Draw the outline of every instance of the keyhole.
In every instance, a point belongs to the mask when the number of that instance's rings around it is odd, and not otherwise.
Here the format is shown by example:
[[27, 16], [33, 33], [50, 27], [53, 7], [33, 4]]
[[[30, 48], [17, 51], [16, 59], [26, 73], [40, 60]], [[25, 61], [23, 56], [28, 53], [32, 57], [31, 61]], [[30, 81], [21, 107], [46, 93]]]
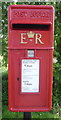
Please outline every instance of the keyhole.
[[19, 77], [16, 79], [19, 80]]

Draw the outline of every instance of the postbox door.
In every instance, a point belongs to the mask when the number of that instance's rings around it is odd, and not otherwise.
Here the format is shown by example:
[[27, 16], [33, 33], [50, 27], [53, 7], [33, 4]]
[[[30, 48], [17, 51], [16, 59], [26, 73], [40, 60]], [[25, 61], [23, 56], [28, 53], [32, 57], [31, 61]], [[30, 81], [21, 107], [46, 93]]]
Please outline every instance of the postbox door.
[[[43, 111], [43, 109], [47, 109], [46, 110], [50, 109], [51, 99], [51, 89], [52, 85], [51, 87], [52, 77], [51, 71], [52, 69], [52, 51], [50, 50], [36, 50], [36, 56], [38, 56], [33, 59], [34, 58], [29, 59], [31, 58], [26, 59], [25, 55], [24, 57], [26, 50], [21, 50], [23, 51], [19, 50], [19, 51], [17, 50], [15, 51], [14, 52], [14, 56], [12, 53], [13, 57], [13, 59], [12, 63], [13, 61], [12, 65], [14, 64], [13, 74], [14, 84], [13, 82], [14, 90], [13, 88], [14, 92], [14, 106], [12, 106], [16, 108], [16, 106], [19, 110], [19, 106], [22, 111], [23, 109], [23, 108], [32, 110], [35, 106], [35, 109]], [[38, 92], [22, 92], [22, 86], [21, 81], [22, 83], [22, 77], [21, 79], [22, 75], [21, 76], [22, 72], [22, 60], [25, 60], [23, 59], [29, 60], [27, 59], [32, 60], [30, 59], [35, 60], [39, 60], [39, 80], [37, 83], [38, 84], [39, 81], [39, 92], [38, 90]], [[34, 82], [36, 81], [34, 78]], [[47, 58], [46, 56], [47, 54]], [[29, 85], [28, 86], [29, 88]], [[32, 88], [32, 85], [31, 86]]]

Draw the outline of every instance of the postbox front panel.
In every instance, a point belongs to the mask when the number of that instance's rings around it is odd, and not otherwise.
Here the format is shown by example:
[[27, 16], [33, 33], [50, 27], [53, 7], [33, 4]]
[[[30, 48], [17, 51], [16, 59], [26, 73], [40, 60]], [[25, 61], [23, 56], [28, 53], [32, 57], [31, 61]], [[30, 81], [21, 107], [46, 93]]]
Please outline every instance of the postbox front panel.
[[[19, 6], [15, 5], [17, 6], [10, 6], [9, 11], [9, 48], [8, 52], [9, 62], [9, 79], [8, 83], [9, 97], [9, 109], [12, 111], [20, 111], [25, 112], [25, 111], [29, 112], [36, 111], [48, 111], [51, 109], [52, 103], [52, 76], [53, 78], [52, 71], [52, 66], [53, 50], [53, 12], [53, 8], [50, 6], [40, 6], [38, 9], [38, 6], [33, 6], [31, 10], [32, 11], [34, 12], [34, 17], [31, 17], [32, 24], [29, 19], [30, 16], [29, 15], [30, 11], [27, 12], [26, 8], [27, 8], [26, 6]], [[24, 13], [24, 9], [28, 16], [26, 18], [26, 24], [22, 23], [22, 17], [24, 22], [25, 15], [24, 17], [20, 15], [18, 14], [21, 14], [22, 8], [23, 10], [23, 15]], [[35, 12], [39, 11], [39, 12], [39, 14], [41, 13], [41, 15], [37, 18], [35, 18]], [[46, 16], [44, 17], [44, 21], [42, 21], [42, 14], [43, 13], [44, 13], [45, 16], [44, 10], [46, 10]], [[15, 17], [15, 21], [12, 14], [16, 13], [14, 17]], [[47, 12], [49, 12], [49, 16], [47, 19]], [[28, 7], [28, 11], [31, 7], [32, 6], [28, 6]], [[50, 14], [52, 17], [52, 18], [50, 18]], [[21, 18], [21, 19], [17, 19], [19, 18]], [[18, 11], [19, 9], [19, 13]], [[34, 21], [35, 19], [35, 23]], [[16, 11], [18, 12], [15, 12]], [[17, 15], [17, 18], [16, 17]]]

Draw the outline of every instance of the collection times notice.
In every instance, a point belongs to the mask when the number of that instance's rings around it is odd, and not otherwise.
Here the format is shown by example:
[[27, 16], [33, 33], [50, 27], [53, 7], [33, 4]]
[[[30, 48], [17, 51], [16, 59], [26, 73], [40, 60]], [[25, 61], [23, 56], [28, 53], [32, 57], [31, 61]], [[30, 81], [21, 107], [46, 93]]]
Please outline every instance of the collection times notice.
[[35, 92], [39, 92], [39, 60], [37, 59], [22, 59], [22, 76], [21, 89], [22, 92], [26, 92], [30, 93], [30, 92], [34, 93]]

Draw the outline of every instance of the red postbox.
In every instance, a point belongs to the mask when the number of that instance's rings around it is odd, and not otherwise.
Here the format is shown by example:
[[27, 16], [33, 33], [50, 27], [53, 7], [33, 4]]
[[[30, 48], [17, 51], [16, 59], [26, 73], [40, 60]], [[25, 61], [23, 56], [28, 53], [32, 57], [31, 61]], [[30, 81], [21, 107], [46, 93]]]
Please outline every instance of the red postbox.
[[53, 54], [53, 43], [54, 25], [54, 10], [52, 6], [46, 5], [10, 5], [8, 11], [8, 52], [8, 72], [9, 74], [8, 79], [9, 77], [8, 83], [8, 87], [9, 105], [9, 110], [17, 112], [17, 111], [26, 112], [32, 112], [37, 111], [35, 112], [42, 111], [48, 111], [51, 109], [52, 103], [52, 76], [53, 78], [52, 72]]

